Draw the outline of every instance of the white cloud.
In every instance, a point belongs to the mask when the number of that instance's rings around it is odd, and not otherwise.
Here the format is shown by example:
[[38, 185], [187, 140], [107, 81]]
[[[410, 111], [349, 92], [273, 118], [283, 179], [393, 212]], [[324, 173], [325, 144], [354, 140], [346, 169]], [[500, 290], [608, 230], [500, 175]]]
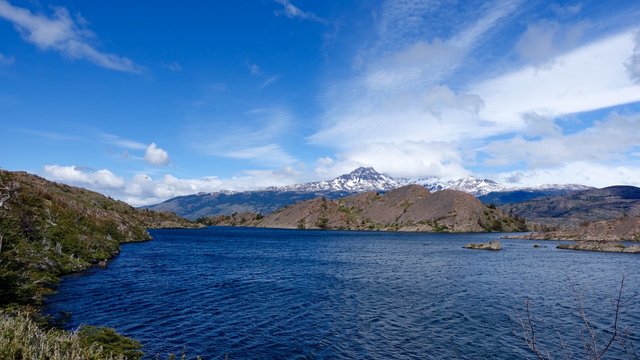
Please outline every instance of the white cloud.
[[283, 5], [283, 10], [275, 11], [276, 15], [283, 15], [290, 19], [296, 18], [326, 24], [327, 22], [326, 20], [321, 18], [313, 13], [304, 11], [298, 7], [293, 4], [288, 0], [273, 0], [277, 3]]
[[577, 4], [568, 4], [564, 6], [557, 4], [553, 4], [551, 5], [551, 9], [557, 16], [564, 17], [573, 16], [579, 13], [582, 9], [583, 5], [579, 3], [575, 3]]
[[99, 135], [103, 142], [107, 144], [127, 149], [135, 150], [139, 150], [146, 149], [148, 145], [132, 140], [122, 138], [116, 135], [103, 133]]
[[516, 51], [523, 60], [537, 66], [550, 66], [556, 56], [576, 46], [583, 36], [589, 25], [587, 22], [582, 22], [569, 26], [563, 26], [557, 22], [545, 20], [529, 25], [516, 44]]
[[265, 88], [278, 80], [279, 80], [280, 76], [278, 75], [274, 75], [269, 77], [257, 88], [260, 89], [261, 89]]
[[249, 69], [250, 74], [254, 76], [258, 76], [263, 74], [262, 73], [261, 69], [258, 64], [252, 63], [248, 63], [247, 65]]
[[128, 72], [140, 72], [141, 68], [128, 58], [101, 52], [91, 45], [90, 40], [95, 36], [86, 27], [86, 21], [81, 17], [72, 18], [67, 9], [61, 7], [55, 8], [54, 13], [51, 17], [41, 14], [34, 14], [30, 10], [12, 5], [7, 0], [0, 0], [0, 17], [12, 22], [25, 41], [29, 42], [44, 50], [55, 50], [73, 59], [84, 59], [102, 67], [114, 70]]
[[632, 79], [636, 84], [640, 84], [640, 30], [635, 33], [635, 45], [632, 53], [625, 63], [625, 66], [629, 74]]
[[126, 202], [134, 206], [138, 206], [155, 204], [176, 196], [187, 195], [202, 192], [214, 192], [223, 190], [242, 191], [275, 186], [287, 185], [304, 174], [289, 167], [270, 170], [249, 170], [238, 176], [222, 179], [214, 176], [201, 178], [179, 178], [169, 174], [154, 178], [147, 174], [137, 173], [130, 180], [125, 180], [106, 169], [94, 171], [73, 166], [45, 165], [43, 176], [51, 180], [82, 187], [105, 194]]
[[6, 56], [1, 53], [0, 54], [0, 66], [9, 65], [13, 64], [15, 60], [15, 58], [11, 56]]
[[486, 105], [480, 111], [480, 118], [502, 125], [507, 131], [523, 127], [522, 114], [534, 112], [544, 116], [556, 116], [610, 107], [617, 105], [640, 101], [640, 87], [630, 80], [624, 65], [634, 47], [634, 38], [632, 32], [623, 32], [579, 48], [556, 58], [548, 68], [539, 68], [529, 66], [472, 86], [469, 91], [480, 96]]
[[470, 173], [462, 166], [463, 160], [453, 143], [444, 142], [405, 141], [400, 143], [376, 143], [350, 149], [340, 153], [338, 159], [324, 158], [317, 159], [315, 173], [325, 179], [347, 173], [360, 166], [371, 166], [378, 170], [397, 177], [420, 177], [426, 174], [448, 178], [455, 178], [465, 176]]
[[527, 113], [522, 115], [524, 121], [526, 125], [526, 129], [522, 132], [526, 136], [536, 137], [555, 136], [560, 135], [562, 131], [561, 127], [557, 125], [553, 119], [549, 117], [542, 116], [534, 112], [532, 113]]
[[625, 185], [640, 186], [640, 168], [638, 164], [616, 165], [585, 161], [578, 161], [565, 165], [554, 167], [521, 171], [515, 171], [498, 174], [496, 180], [509, 183], [511, 179], [511, 185], [519, 185], [526, 186], [544, 184], [564, 184], [568, 183], [581, 184], [597, 187], [605, 187], [615, 185]]
[[44, 176], [52, 180], [61, 181], [68, 184], [85, 187], [97, 190], [107, 190], [122, 189], [125, 184], [123, 178], [117, 176], [108, 170], [104, 169], [96, 171], [84, 170], [75, 166], [45, 165], [44, 168]]
[[[543, 122], [542, 126], [546, 136], [538, 139], [529, 140], [519, 135], [511, 139], [492, 142], [482, 151], [489, 157], [485, 162], [489, 165], [505, 166], [524, 162], [531, 169], [555, 167], [576, 162], [597, 162], [606, 163], [626, 158], [627, 154], [640, 145], [640, 132], [629, 130], [640, 128], [640, 114], [626, 115], [613, 114], [603, 121], [596, 121], [592, 126], [571, 134], [561, 134], [558, 128], [552, 123], [546, 123], [538, 117], [534, 120]], [[540, 133], [539, 128], [535, 131]]]
[[173, 72], [181, 72], [182, 70], [182, 66], [177, 61], [173, 61], [173, 62], [163, 64], [163, 67]]
[[[378, 170], [401, 176], [417, 175], [421, 176], [465, 174], [462, 157], [458, 150], [499, 131], [494, 125], [479, 118], [478, 113], [483, 107], [483, 99], [472, 92], [457, 91], [446, 85], [446, 80], [462, 66], [466, 58], [493, 29], [500, 26], [505, 18], [517, 10], [519, 1], [503, 1], [480, 8], [481, 16], [465, 23], [450, 25], [454, 30], [448, 38], [427, 38], [425, 25], [430, 26], [427, 15], [451, 9], [432, 2], [416, 1], [386, 2], [383, 6], [377, 27], [377, 41], [367, 49], [359, 53], [360, 68], [355, 76], [329, 84], [323, 98], [326, 109], [320, 129], [307, 138], [313, 144], [329, 147], [337, 151], [335, 169], [343, 170], [346, 164], [373, 165]], [[317, 173], [337, 172], [318, 165]], [[457, 14], [452, 14], [451, 19], [457, 19]]]
[[151, 143], [145, 150], [144, 159], [147, 163], [154, 165], [167, 165], [170, 160], [167, 151], [157, 147], [155, 143]]

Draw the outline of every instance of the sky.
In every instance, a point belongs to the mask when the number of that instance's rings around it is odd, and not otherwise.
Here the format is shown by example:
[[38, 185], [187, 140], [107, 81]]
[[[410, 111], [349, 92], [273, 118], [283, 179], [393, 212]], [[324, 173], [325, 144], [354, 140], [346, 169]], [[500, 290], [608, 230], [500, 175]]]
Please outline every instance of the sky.
[[0, 168], [31, 172], [52, 180], [92, 189], [135, 205], [153, 204], [178, 195], [225, 190], [245, 190], [333, 178], [363, 165], [395, 177], [488, 178], [510, 185], [573, 183], [602, 187], [617, 184], [640, 185], [640, 5], [639, 1], [409, 0], [354, 1], [306, 0], [162, 1], [0, 0]]

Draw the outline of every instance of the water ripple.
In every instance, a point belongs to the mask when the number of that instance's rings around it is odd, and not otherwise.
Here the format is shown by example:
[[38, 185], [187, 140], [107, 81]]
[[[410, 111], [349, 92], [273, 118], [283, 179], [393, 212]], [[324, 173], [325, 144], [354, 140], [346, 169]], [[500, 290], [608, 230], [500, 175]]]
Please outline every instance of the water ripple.
[[[514, 331], [518, 329], [513, 318], [522, 313], [525, 298], [531, 298], [534, 317], [546, 320], [540, 327], [539, 336], [552, 351], [558, 347], [557, 328], [572, 344], [575, 354], [581, 354], [580, 319], [576, 317], [573, 284], [581, 296], [594, 326], [603, 330], [611, 325], [612, 305], [622, 273], [627, 273], [627, 294], [640, 293], [640, 269], [637, 256], [555, 250], [555, 243], [547, 243], [548, 247], [535, 249], [526, 241], [503, 241], [505, 250], [497, 253], [461, 249], [464, 243], [493, 240], [496, 234], [414, 234], [302, 231], [225, 228], [210, 228], [198, 230], [153, 230], [154, 242], [123, 245], [123, 252], [104, 269], [95, 269], [65, 278], [58, 294], [48, 299], [47, 312], [70, 311], [73, 315], [70, 329], [84, 323], [114, 327], [123, 333], [140, 340], [148, 357], [185, 350], [191, 356], [202, 355], [207, 359], [271, 358], [276, 359], [429, 359], [528, 358], [532, 357]], [[640, 349], [640, 300], [636, 298], [625, 305], [622, 324], [636, 330], [629, 338]]]

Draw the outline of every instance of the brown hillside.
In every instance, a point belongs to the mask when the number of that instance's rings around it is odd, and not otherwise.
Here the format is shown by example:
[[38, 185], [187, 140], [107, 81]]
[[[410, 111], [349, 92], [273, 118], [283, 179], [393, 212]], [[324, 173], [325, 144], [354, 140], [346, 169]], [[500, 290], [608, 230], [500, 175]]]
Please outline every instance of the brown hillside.
[[410, 231], [465, 232], [500, 231], [517, 231], [524, 230], [524, 223], [507, 216], [499, 210], [487, 207], [471, 195], [456, 190], [445, 190], [433, 194], [420, 185], [409, 185], [381, 194], [374, 192], [363, 193], [336, 200], [329, 200], [325, 198], [319, 198], [295, 204], [275, 212], [254, 224], [261, 227], [320, 229], [387, 230]]
[[51, 182], [37, 176], [22, 172], [0, 171], [0, 307], [10, 303], [29, 304], [38, 303], [42, 298], [57, 283], [59, 275], [80, 270], [119, 253], [119, 243], [151, 239], [146, 228], [157, 227], [182, 227], [195, 225], [173, 214], [135, 209], [127, 204], [88, 190]]

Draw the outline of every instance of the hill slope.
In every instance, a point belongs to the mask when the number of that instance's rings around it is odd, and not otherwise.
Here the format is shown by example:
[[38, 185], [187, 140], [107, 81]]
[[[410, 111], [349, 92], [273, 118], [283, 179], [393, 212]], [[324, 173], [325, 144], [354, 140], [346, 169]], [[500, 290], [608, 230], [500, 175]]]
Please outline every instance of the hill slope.
[[319, 198], [298, 203], [275, 212], [255, 223], [256, 226], [282, 228], [333, 229], [378, 230], [458, 232], [503, 231], [517, 231], [524, 230], [524, 223], [509, 217], [497, 210], [486, 206], [469, 194], [453, 190], [444, 190], [432, 194], [421, 185], [408, 185], [385, 193], [367, 192], [335, 200]]
[[583, 223], [581, 226], [528, 234], [522, 237], [530, 239], [554, 239], [565, 240], [588, 241], [640, 241], [640, 217], [634, 216], [626, 216], [619, 219], [598, 221], [587, 223]]
[[84, 269], [100, 260], [107, 259], [119, 252], [119, 244], [125, 242], [149, 240], [148, 227], [181, 227], [194, 225], [176, 215], [136, 209], [124, 203], [84, 189], [58, 184], [24, 172], [10, 172], [0, 170], [0, 307], [9, 303], [36, 304], [56, 285], [59, 275]]
[[587, 223], [620, 219], [626, 216], [634, 217], [640, 215], [640, 188], [629, 186], [613, 186], [600, 189], [593, 189], [567, 195], [527, 201], [515, 204], [500, 206], [503, 211], [522, 217], [528, 221], [543, 224], [547, 227], [556, 228], [567, 228], [584, 227]]

